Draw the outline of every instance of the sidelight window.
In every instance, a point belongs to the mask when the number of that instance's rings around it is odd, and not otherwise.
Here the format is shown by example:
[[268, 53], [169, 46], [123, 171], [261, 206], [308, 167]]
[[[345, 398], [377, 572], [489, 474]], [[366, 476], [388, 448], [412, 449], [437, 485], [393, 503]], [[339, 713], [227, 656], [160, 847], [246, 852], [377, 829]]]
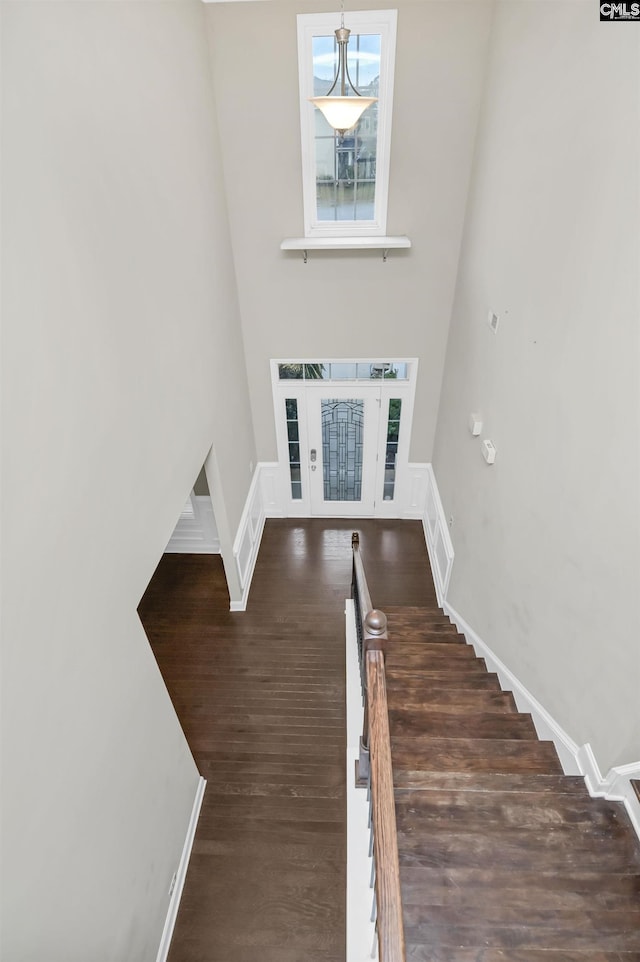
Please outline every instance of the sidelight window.
[[383, 494], [383, 498], [386, 502], [394, 499], [398, 451], [402, 398], [391, 398], [389, 402], [385, 459]]
[[287, 398], [285, 402], [286, 421], [290, 479], [292, 500], [302, 500], [302, 493], [301, 460], [298, 412], [298, 403], [296, 398]]

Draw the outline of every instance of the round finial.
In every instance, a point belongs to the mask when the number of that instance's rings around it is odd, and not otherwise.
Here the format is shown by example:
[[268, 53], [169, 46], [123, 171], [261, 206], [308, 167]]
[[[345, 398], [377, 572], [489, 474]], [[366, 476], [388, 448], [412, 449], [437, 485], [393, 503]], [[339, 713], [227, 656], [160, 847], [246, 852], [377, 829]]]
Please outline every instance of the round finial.
[[387, 628], [387, 619], [385, 613], [376, 609], [372, 609], [366, 616], [364, 620], [364, 626], [367, 632], [367, 634], [376, 636], [384, 634]]

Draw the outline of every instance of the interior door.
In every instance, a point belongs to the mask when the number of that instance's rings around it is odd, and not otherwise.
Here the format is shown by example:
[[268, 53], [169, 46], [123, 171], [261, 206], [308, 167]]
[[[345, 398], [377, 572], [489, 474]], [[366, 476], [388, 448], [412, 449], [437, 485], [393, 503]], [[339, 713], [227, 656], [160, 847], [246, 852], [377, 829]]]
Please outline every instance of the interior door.
[[321, 383], [307, 386], [307, 418], [309, 486], [312, 515], [337, 517], [344, 516], [373, 515], [374, 510], [380, 402], [380, 385], [363, 385], [343, 386]]

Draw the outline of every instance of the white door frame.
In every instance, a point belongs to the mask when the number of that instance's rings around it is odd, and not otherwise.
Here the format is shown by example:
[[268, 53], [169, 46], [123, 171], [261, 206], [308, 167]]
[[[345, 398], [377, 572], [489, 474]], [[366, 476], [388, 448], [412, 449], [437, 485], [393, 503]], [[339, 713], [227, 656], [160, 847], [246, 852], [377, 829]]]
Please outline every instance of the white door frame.
[[[375, 364], [388, 363], [389, 359], [370, 358], [346, 359], [294, 359], [280, 358], [271, 361], [272, 388], [279, 468], [279, 483], [285, 517], [310, 517], [320, 515], [350, 517], [363, 516], [363, 511], [358, 509], [358, 502], [331, 503], [331, 507], [314, 513], [311, 494], [311, 472], [310, 449], [318, 444], [318, 434], [311, 438], [308, 421], [308, 392], [322, 391], [324, 396], [359, 397], [370, 391], [380, 393], [380, 415], [378, 420], [377, 465], [375, 472], [373, 503], [364, 516], [398, 518], [404, 516], [409, 494], [408, 471], [409, 453], [418, 362], [416, 358], [393, 358], [393, 362], [407, 365], [407, 379], [313, 380], [280, 380], [278, 374], [280, 364]], [[390, 398], [402, 398], [402, 408], [393, 500], [384, 500], [383, 493], [388, 412], [388, 403]], [[289, 449], [285, 408], [285, 399], [296, 399], [297, 405], [300, 457], [301, 497], [293, 498], [289, 460]], [[322, 476], [321, 461], [316, 460], [315, 477]]]

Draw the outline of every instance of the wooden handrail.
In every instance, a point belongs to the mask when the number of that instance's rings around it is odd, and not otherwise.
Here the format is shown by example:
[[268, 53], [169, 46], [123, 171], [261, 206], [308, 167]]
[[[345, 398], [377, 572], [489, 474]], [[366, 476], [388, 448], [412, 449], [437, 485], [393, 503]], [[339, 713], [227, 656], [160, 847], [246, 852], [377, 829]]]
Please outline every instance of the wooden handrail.
[[383, 612], [373, 608], [359, 547], [359, 534], [355, 531], [352, 535], [353, 563], [352, 594], [356, 607], [356, 619], [358, 623], [358, 640], [363, 688], [366, 688], [366, 673], [364, 669], [364, 654], [369, 650], [376, 649], [384, 651], [386, 641], [388, 637], [387, 630], [387, 619]]
[[405, 962], [405, 948], [393, 782], [384, 661], [382, 651], [368, 651], [366, 656], [367, 692], [369, 724], [370, 774], [371, 781], [374, 852], [376, 871], [376, 893], [379, 959], [383, 962]]
[[359, 759], [356, 766], [356, 783], [360, 788], [369, 785], [368, 709], [366, 694], [367, 683], [365, 658], [368, 650], [380, 650], [384, 652], [388, 637], [386, 614], [373, 608], [360, 553], [359, 536], [358, 532], [352, 532], [353, 563], [352, 584], [352, 595], [354, 603], [360, 673], [364, 705], [364, 717], [363, 732], [360, 742]]
[[405, 962], [405, 944], [399, 870], [399, 863], [384, 660], [388, 638], [386, 617], [384, 613], [373, 608], [360, 553], [358, 533], [352, 533], [353, 573], [352, 591], [356, 612], [360, 664], [364, 698], [364, 725], [356, 771], [357, 785], [370, 784], [371, 798], [378, 945], [380, 962]]
[[360, 606], [361, 615], [363, 622], [369, 612], [373, 610], [373, 607], [367, 583], [359, 547], [359, 536], [356, 531], [352, 535], [353, 562], [354, 570], [354, 583], [357, 587]]

